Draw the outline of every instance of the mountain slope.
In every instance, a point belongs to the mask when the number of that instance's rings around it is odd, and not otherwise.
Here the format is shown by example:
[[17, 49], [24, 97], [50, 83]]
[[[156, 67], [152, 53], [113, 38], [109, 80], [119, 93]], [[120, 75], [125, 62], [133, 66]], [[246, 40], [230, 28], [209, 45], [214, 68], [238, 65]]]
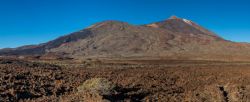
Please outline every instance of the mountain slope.
[[84, 39], [86, 37], [91, 35], [91, 33], [88, 29], [77, 32], [64, 36], [58, 38], [54, 40], [50, 41], [49, 42], [37, 45], [29, 45], [16, 48], [10, 49], [11, 48], [5, 49], [0, 50], [0, 55], [41, 55], [46, 53], [48, 49], [50, 49], [58, 47], [63, 44], [69, 42], [76, 41], [80, 39]]
[[46, 43], [38, 45], [32, 46], [27, 46], [14, 49], [0, 50], [0, 55], [42, 55], [51, 53], [60, 54], [61, 56], [74, 58], [79, 59], [89, 57], [161, 57], [175, 59], [200, 59], [223, 60], [248, 60], [250, 57], [250, 44], [244, 44], [227, 41], [210, 31], [189, 20], [179, 18], [175, 17], [171, 17], [171, 18], [167, 20], [146, 25], [137, 26], [129, 24], [124, 22], [114, 21], [107, 21], [98, 23], [80, 31], [67, 35]]

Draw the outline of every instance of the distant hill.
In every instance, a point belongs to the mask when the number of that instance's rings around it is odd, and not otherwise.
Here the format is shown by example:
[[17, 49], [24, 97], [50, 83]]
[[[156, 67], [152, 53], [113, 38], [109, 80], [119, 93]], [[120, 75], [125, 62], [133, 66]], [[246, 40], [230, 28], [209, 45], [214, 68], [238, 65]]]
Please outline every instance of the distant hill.
[[48, 54], [53, 54], [57, 56], [64, 57], [79, 59], [91, 57], [114, 57], [118, 58], [129, 57], [145, 57], [149, 58], [152, 57], [156, 57], [174, 59], [181, 59], [204, 60], [250, 60], [250, 44], [242, 43], [238, 43], [225, 40], [214, 33], [189, 20], [176, 17], [177, 16], [173, 16], [168, 19], [164, 21], [143, 25], [138, 26], [129, 24], [125, 22], [115, 21], [106, 21], [95, 24], [87, 28], [77, 32], [64, 36], [58, 38], [49, 42], [37, 45], [25, 46], [13, 49], [4, 49], [0, 50], [0, 55], [3, 56], [14, 55], [18, 56], [31, 55], [48, 56]]

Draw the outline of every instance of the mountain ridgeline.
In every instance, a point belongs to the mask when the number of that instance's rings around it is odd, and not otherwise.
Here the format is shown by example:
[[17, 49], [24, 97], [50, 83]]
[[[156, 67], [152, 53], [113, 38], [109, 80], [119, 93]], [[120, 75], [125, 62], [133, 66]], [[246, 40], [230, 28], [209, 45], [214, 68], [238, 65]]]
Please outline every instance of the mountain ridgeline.
[[62, 57], [66, 57], [70, 58], [79, 59], [93, 57], [97, 58], [101, 57], [124, 58], [132, 57], [133, 58], [155, 58], [178, 59], [201, 60], [250, 60], [250, 44], [240, 43], [233, 42], [225, 40], [214, 33], [200, 26], [192, 21], [173, 16], [168, 19], [164, 21], [143, 25], [132, 25], [124, 22], [116, 21], [106, 21], [95, 24], [87, 28], [77, 32], [64, 36], [60, 37], [56, 39], [43, 44], [26, 46], [16, 48], [12, 49], [4, 49], [0, 50], [0, 56], [23, 56], [27, 55], [31, 56], [33, 55], [44, 56], [49, 54], [53, 54]]

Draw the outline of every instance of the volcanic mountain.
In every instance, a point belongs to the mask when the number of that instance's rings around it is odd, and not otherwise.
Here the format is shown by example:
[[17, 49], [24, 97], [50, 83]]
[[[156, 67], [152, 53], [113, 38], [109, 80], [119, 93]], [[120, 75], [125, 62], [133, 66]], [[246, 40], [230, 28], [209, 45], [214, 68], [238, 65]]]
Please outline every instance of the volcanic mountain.
[[4, 49], [0, 50], [0, 55], [18, 55], [16, 56], [25, 55], [38, 55], [42, 56], [48, 54], [54, 54], [59, 55], [64, 57], [68, 57], [78, 59], [92, 57], [113, 57], [118, 58], [137, 57], [158, 58], [181, 59], [204, 60], [246, 60], [250, 59], [250, 44], [240, 43], [233, 42], [225, 40], [214, 33], [200, 26], [192, 21], [173, 16], [166, 20], [154, 23], [143, 25], [132, 25], [125, 22], [115, 21], [106, 21], [95, 24], [85, 29], [70, 34], [65, 36], [60, 37], [52, 41], [45, 43], [37, 45], [32, 45], [11, 49]]

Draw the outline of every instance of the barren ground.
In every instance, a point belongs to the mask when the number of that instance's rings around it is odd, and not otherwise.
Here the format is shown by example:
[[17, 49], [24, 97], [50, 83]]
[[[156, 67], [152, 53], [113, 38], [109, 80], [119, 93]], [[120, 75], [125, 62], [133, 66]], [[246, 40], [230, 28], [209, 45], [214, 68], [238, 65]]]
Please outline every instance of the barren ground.
[[[87, 60], [83, 62], [63, 61], [29, 61], [9, 59], [0, 59], [0, 101], [34, 101], [36, 102], [53, 101], [57, 102], [62, 101], [73, 101], [77, 102], [80, 100], [84, 100], [84, 102], [100, 102], [105, 100], [115, 102], [119, 101], [134, 102], [146, 101], [147, 102], [181, 102], [185, 101], [190, 102], [246, 102], [250, 101], [250, 63], [246, 62], [230, 62], [208, 61], [182, 61], [160, 60]], [[102, 96], [94, 95], [88, 95], [88, 93], [77, 93], [77, 87], [79, 86], [85, 81], [92, 78], [105, 78], [117, 85], [116, 94]]]

